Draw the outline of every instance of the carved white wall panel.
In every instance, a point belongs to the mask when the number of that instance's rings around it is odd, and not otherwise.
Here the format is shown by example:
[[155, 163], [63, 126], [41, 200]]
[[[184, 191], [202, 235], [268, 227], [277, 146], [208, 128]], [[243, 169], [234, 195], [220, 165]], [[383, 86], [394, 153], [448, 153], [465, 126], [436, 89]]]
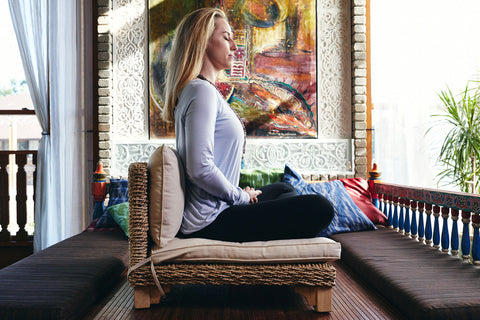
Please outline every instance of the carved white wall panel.
[[[114, 144], [113, 151], [114, 157], [112, 160], [113, 165], [112, 168], [112, 176], [121, 176], [125, 177], [128, 176], [128, 166], [133, 162], [148, 162], [151, 155], [161, 144], [157, 142], [134, 141], [127, 143], [118, 143]], [[173, 139], [168, 142], [164, 141], [166, 145], [171, 147], [175, 147], [175, 143]]]
[[350, 39], [351, 35], [350, 18], [350, 1], [340, 0], [318, 0], [317, 5], [317, 80], [318, 118], [319, 138], [334, 139], [351, 137], [351, 52]]
[[113, 18], [111, 31], [113, 38], [113, 86], [112, 91], [113, 109], [113, 140], [122, 139], [148, 139], [147, 124], [148, 114], [147, 89], [148, 91], [146, 72], [148, 63], [146, 58], [147, 32], [147, 13], [145, 0], [114, 0], [113, 5]]
[[247, 169], [254, 169], [281, 168], [286, 164], [288, 164], [304, 173], [344, 173], [351, 172], [352, 168], [352, 156], [351, 152], [352, 148], [350, 139], [337, 140], [295, 140], [287, 143], [283, 143], [266, 139], [262, 140], [250, 140], [247, 145], [245, 159]]
[[[289, 139], [249, 139], [246, 151], [247, 168], [263, 168], [282, 167], [287, 163], [303, 172], [320, 173], [351, 173], [353, 149], [351, 139], [351, 89], [350, 0], [317, 0], [317, 17], [318, 21], [317, 42], [317, 75], [318, 139], [293, 140]], [[129, 163], [136, 161], [147, 161], [150, 154], [163, 142], [174, 147], [174, 141], [148, 140], [148, 83], [147, 36], [148, 32], [146, 0], [113, 0], [112, 23], [113, 47], [113, 90], [112, 94], [113, 108], [113, 126], [111, 135], [112, 151], [111, 175], [126, 176]]]
[[[257, 139], [253, 140], [249, 140], [246, 147], [246, 153], [245, 160], [247, 169], [283, 168], [286, 163], [306, 174], [352, 174], [352, 139], [324, 140], [320, 141], [314, 140], [295, 140], [288, 143], [282, 143], [266, 139]], [[127, 143], [118, 143], [114, 145], [114, 152], [115, 156], [112, 171], [114, 176], [127, 176], [129, 163], [138, 161], [148, 162], [150, 156], [160, 145], [165, 144], [171, 147], [175, 148], [175, 140], [152, 140], [149, 142], [140, 141]]]

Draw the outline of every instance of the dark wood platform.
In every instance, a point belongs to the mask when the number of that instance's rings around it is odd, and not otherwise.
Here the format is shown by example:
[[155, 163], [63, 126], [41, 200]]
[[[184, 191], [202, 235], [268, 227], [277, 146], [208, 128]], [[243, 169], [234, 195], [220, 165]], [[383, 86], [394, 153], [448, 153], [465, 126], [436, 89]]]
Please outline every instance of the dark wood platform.
[[303, 298], [295, 293], [291, 287], [254, 287], [232, 286], [174, 286], [168, 297], [158, 305], [154, 305], [149, 309], [135, 310], [133, 306], [133, 289], [129, 287], [128, 283], [125, 278], [113, 293], [92, 310], [85, 319], [89, 320], [106, 319], [190, 319], [194, 320], [233, 319], [268, 320], [277, 319], [337, 319], [341, 320], [350, 319], [394, 319], [399, 320], [406, 319], [377, 293], [368, 288], [362, 280], [356, 277], [350, 269], [341, 262], [336, 262], [337, 274], [336, 285], [333, 290], [332, 305], [333, 311], [329, 313], [315, 313], [309, 310]]

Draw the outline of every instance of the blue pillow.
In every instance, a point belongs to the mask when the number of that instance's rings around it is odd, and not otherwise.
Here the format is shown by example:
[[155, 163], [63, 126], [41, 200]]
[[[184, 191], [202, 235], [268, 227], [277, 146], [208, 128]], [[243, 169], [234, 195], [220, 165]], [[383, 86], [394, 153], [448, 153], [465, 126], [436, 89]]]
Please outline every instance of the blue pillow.
[[285, 164], [283, 182], [287, 182], [293, 186], [296, 190], [298, 194], [310, 194], [309, 185], [303, 178], [303, 177], [287, 165], [286, 166]]
[[105, 211], [101, 217], [100, 217], [95, 225], [95, 229], [106, 228], [111, 228], [118, 227], [118, 226], [111, 215], [109, 214], [107, 210], [105, 210]]
[[317, 236], [323, 237], [338, 233], [366, 230], [374, 230], [376, 228], [369, 218], [359, 209], [347, 192], [342, 182], [338, 180], [334, 180], [329, 182], [315, 183], [307, 183], [300, 175], [286, 164], [284, 175], [284, 181], [289, 183], [296, 189], [299, 194], [318, 194], [323, 196], [331, 202], [334, 208], [335, 215], [330, 225]]
[[118, 225], [110, 214], [109, 215], [108, 209], [113, 206], [121, 203], [128, 202], [128, 180], [122, 179], [111, 178], [109, 184], [109, 199], [108, 204], [102, 216], [100, 217], [95, 226], [95, 228], [107, 228], [118, 227]]
[[109, 200], [107, 208], [120, 203], [127, 202], [128, 200], [128, 180], [124, 179], [116, 179], [112, 178], [111, 180], [110, 178], [109, 189]]

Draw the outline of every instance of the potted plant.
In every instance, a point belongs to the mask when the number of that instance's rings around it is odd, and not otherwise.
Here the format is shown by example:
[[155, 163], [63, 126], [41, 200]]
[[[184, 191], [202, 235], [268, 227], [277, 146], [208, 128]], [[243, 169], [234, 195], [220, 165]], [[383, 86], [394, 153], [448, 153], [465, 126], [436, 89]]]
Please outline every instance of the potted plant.
[[[480, 161], [480, 86], [478, 81], [470, 81], [475, 84], [474, 88], [469, 88], [469, 82], [464, 90], [456, 97], [449, 88], [440, 92], [439, 96], [443, 104], [443, 114], [432, 115], [440, 118], [440, 122], [447, 125], [447, 133], [443, 141], [438, 159], [443, 169], [438, 173], [439, 182], [443, 180], [450, 181], [457, 185], [462, 192], [478, 193], [479, 189]], [[429, 131], [439, 127], [433, 126]]]

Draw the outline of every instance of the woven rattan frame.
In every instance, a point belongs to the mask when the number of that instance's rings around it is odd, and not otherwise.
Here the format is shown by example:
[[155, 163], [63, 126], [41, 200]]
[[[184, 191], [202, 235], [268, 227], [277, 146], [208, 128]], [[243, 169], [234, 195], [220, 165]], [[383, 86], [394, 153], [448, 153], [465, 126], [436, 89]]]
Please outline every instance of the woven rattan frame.
[[[155, 266], [155, 270], [159, 281], [162, 285], [187, 284], [244, 285], [287, 285], [307, 287], [331, 287], [335, 285], [336, 269], [326, 262], [303, 264], [298, 263], [270, 264], [241, 264], [199, 263], [167, 263]], [[147, 163], [143, 162], [131, 163], [129, 168], [128, 185], [129, 200], [130, 260], [130, 266], [133, 266], [147, 258], [150, 253], [150, 249], [148, 213], [148, 182]], [[130, 285], [134, 287], [145, 287], [155, 285], [149, 264], [131, 271], [129, 277]]]

